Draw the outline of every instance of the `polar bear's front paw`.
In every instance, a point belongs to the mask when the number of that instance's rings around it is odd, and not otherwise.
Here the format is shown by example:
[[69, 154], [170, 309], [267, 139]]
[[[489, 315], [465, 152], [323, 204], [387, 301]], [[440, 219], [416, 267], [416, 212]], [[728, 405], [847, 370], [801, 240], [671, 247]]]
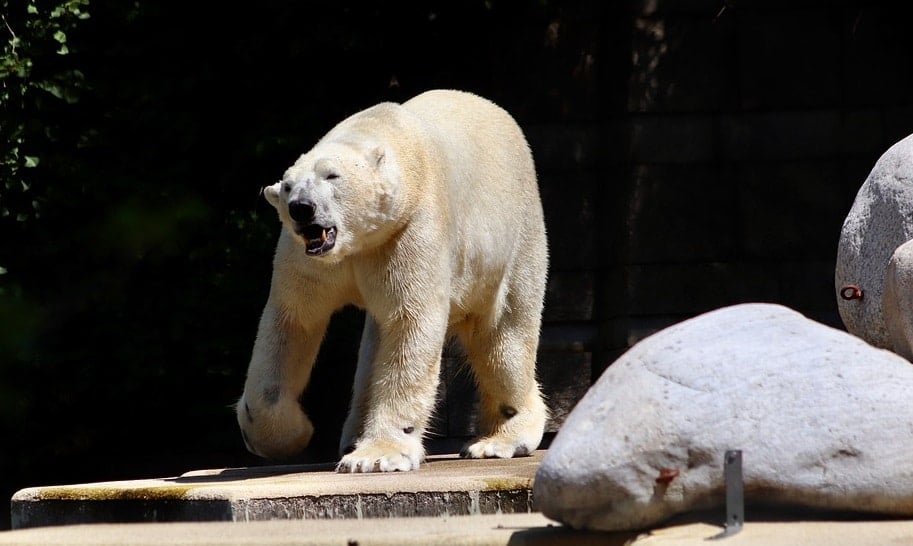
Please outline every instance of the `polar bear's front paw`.
[[395, 441], [373, 440], [365, 440], [358, 443], [357, 447], [350, 453], [342, 457], [335, 470], [341, 473], [408, 471], [418, 469], [420, 461], [423, 457], [423, 451], [421, 447]]
[[275, 403], [255, 405], [246, 401], [246, 392], [237, 405], [237, 418], [244, 442], [248, 450], [257, 455], [268, 459], [279, 460], [286, 459], [300, 453], [308, 444], [314, 432], [314, 427], [307, 415], [302, 411], [300, 403], [296, 400], [281, 400]]
[[460, 451], [460, 456], [464, 458], [511, 458], [517, 456], [526, 456], [530, 454], [531, 450], [528, 446], [505, 440], [496, 436], [489, 436], [468, 444]]

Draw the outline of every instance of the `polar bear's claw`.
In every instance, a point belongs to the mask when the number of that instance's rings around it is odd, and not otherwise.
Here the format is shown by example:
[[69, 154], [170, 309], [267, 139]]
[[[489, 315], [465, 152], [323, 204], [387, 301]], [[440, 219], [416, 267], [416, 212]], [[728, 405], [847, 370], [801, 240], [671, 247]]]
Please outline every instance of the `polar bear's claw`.
[[404, 471], [417, 470], [422, 457], [421, 450], [415, 453], [410, 453], [410, 446], [393, 442], [375, 441], [373, 442], [363, 442], [350, 453], [342, 457], [336, 468], [338, 473], [358, 473]]
[[506, 441], [491, 437], [487, 437], [466, 445], [460, 452], [461, 458], [471, 458], [475, 459], [486, 458], [509, 458], [529, 455], [530, 449], [525, 445]]

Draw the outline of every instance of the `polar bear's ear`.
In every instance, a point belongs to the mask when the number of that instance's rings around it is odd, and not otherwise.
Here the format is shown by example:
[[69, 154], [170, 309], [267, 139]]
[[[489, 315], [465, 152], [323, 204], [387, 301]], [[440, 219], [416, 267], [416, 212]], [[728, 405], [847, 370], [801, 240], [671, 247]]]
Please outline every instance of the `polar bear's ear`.
[[266, 199], [272, 206], [278, 210], [280, 205], [280, 196], [281, 181], [274, 184], [263, 188], [262, 192]]
[[386, 154], [386, 150], [381, 146], [376, 146], [378, 147], [373, 148], [369, 155], [369, 156], [372, 161], [375, 168], [380, 168], [384, 162]]

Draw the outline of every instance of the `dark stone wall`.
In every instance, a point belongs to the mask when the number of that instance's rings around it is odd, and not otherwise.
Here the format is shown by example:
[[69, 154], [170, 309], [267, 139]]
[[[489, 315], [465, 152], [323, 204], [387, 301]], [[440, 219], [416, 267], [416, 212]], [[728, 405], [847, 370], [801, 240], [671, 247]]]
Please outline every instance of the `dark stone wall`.
[[564, 100], [539, 109], [513, 105], [536, 156], [549, 232], [552, 261], [538, 371], [554, 412], [553, 431], [589, 384], [627, 347], [658, 329], [719, 306], [756, 301], [782, 303], [829, 325], [840, 327], [833, 286], [833, 269], [840, 228], [856, 192], [881, 152], [913, 130], [913, 43], [905, 29], [911, 9], [887, 3], [823, 1], [781, 2], [657, 0], [598, 4], [553, 15], [542, 38], [553, 41], [557, 58], [576, 59], [567, 88], [555, 94]]
[[[489, 98], [511, 111], [526, 132], [536, 158], [549, 235], [551, 264], [538, 371], [553, 411], [552, 432], [588, 387], [625, 348], [660, 328], [719, 306], [751, 301], [781, 302], [825, 323], [839, 326], [832, 277], [839, 229], [856, 191], [883, 150], [913, 130], [913, 41], [908, 30], [913, 8], [898, 2], [854, 0], [575, 0], [424, 2], [270, 0], [236, 9], [191, 2], [91, 0], [91, 17], [68, 36], [70, 55], [32, 49], [39, 74], [79, 70], [87, 84], [78, 103], [42, 99], [24, 115], [40, 162], [28, 191], [13, 193], [27, 209], [41, 201], [41, 218], [0, 218], [0, 433], [12, 447], [0, 451], [0, 494], [32, 485], [174, 475], [195, 468], [260, 464], [243, 446], [231, 406], [240, 394], [260, 311], [267, 296], [271, 258], [280, 224], [258, 192], [343, 117], [382, 100], [403, 101], [430, 88], [460, 88]], [[351, 388], [362, 316], [349, 308], [334, 316], [303, 403], [318, 430], [300, 461], [334, 461]], [[456, 350], [447, 350], [433, 445], [450, 450], [474, 432], [472, 382]], [[24, 37], [26, 7], [11, 5], [5, 20]]]

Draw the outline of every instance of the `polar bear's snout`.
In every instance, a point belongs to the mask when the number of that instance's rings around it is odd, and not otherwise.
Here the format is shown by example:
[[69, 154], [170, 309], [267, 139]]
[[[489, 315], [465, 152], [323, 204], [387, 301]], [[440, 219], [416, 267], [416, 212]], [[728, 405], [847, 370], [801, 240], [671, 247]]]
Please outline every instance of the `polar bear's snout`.
[[301, 198], [289, 202], [289, 215], [297, 224], [305, 225], [312, 224], [314, 220], [316, 209], [316, 205], [309, 199]]
[[294, 232], [303, 238], [307, 254], [316, 256], [326, 253], [335, 246], [337, 230], [336, 226], [323, 224], [316, 221], [316, 214], [317, 208], [314, 202], [307, 198], [300, 198], [289, 201], [288, 206], [289, 216], [294, 221]]

